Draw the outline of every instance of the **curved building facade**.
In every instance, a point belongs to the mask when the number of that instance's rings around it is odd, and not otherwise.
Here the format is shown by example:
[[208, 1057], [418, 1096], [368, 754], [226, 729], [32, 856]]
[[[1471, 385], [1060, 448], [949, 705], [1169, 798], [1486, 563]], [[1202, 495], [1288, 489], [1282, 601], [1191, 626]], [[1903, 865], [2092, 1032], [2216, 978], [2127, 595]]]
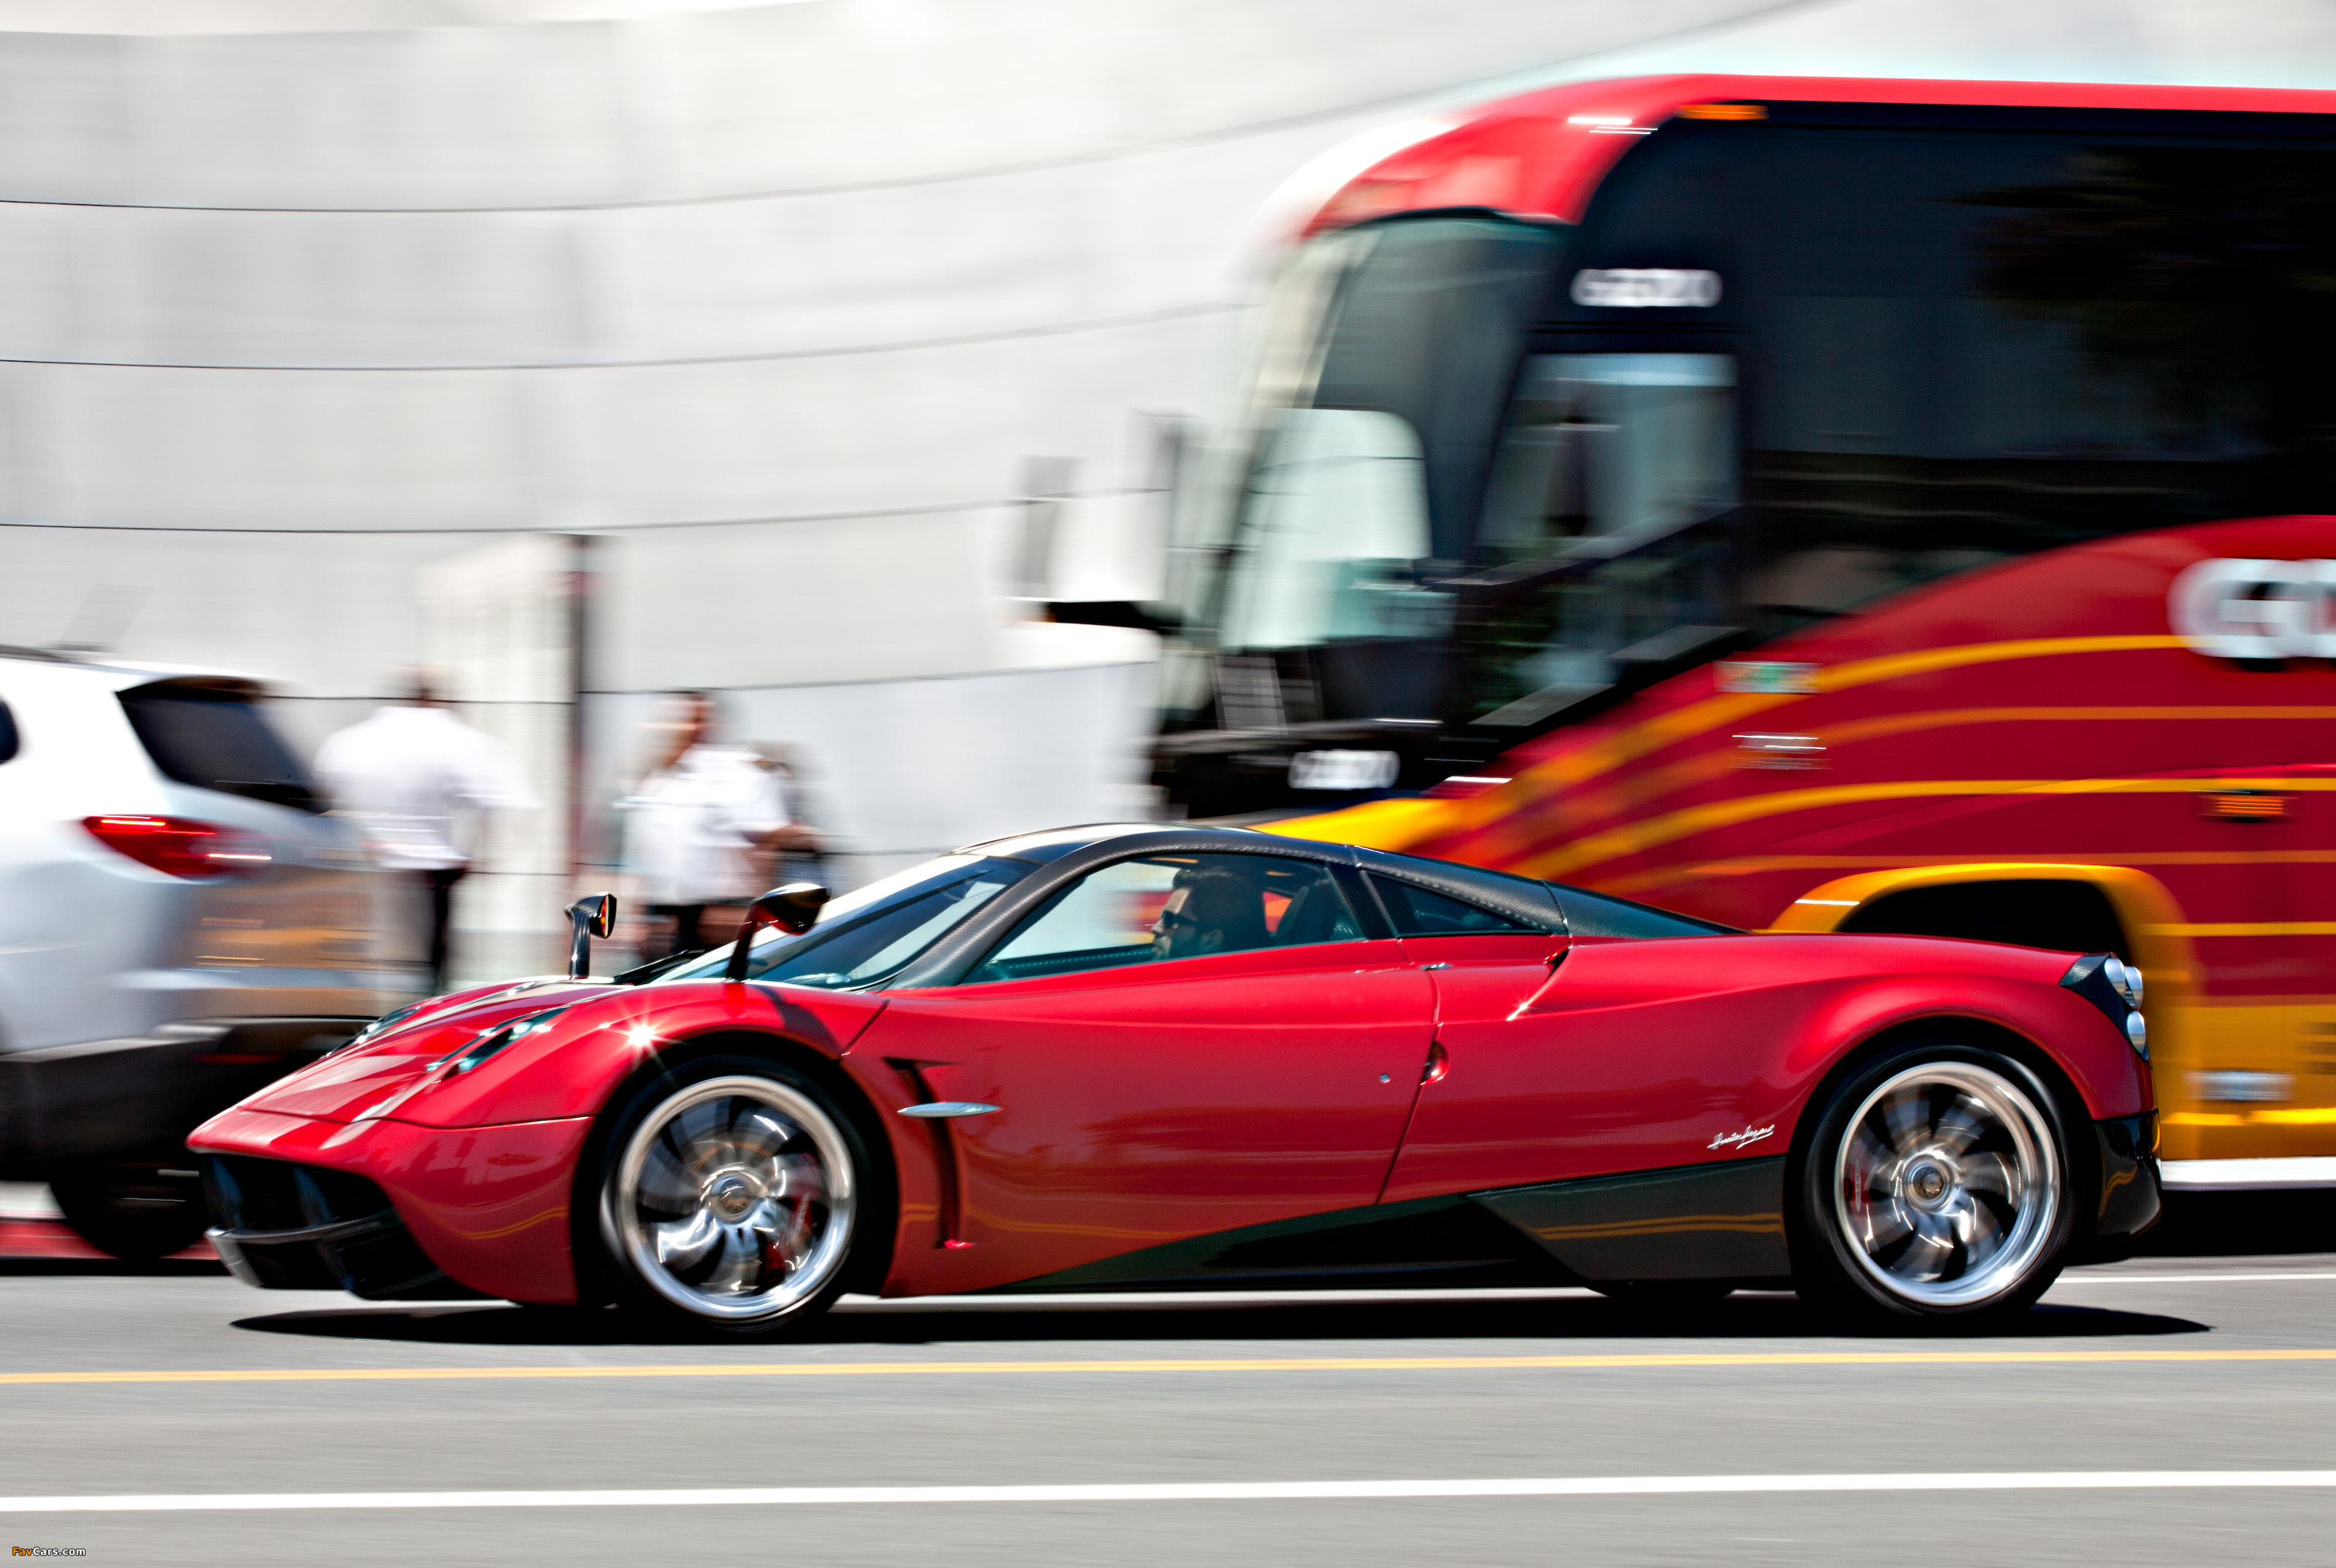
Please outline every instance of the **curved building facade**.
[[[82, 641], [268, 677], [310, 739], [358, 716], [395, 663], [451, 655], [482, 716], [521, 742], [554, 803], [571, 772], [602, 797], [650, 693], [679, 686], [727, 691], [738, 736], [797, 741], [823, 774], [830, 821], [867, 869], [983, 834], [1134, 810], [1150, 647], [1142, 632], [1028, 622], [1012, 596], [1140, 597], [1148, 586], [1154, 415], [1196, 405], [1236, 334], [1260, 209], [1296, 171], [1357, 134], [1445, 102], [1562, 75], [1684, 66], [2324, 82], [2330, 55], [2305, 0], [2252, 8], [2088, 2], [2044, 22], [2003, 2], [1661, 0], [1625, 8], [1573, 0], [816, 0], [735, 5], [640, 0], [0, 0], [0, 642]], [[524, 924], [566, 881], [570, 813], [554, 809], [504, 859], [530, 875], [474, 902], [476, 920]], [[579, 660], [565, 549], [497, 548], [531, 535], [592, 539]], [[542, 716], [567, 702], [582, 677], [582, 736]]]

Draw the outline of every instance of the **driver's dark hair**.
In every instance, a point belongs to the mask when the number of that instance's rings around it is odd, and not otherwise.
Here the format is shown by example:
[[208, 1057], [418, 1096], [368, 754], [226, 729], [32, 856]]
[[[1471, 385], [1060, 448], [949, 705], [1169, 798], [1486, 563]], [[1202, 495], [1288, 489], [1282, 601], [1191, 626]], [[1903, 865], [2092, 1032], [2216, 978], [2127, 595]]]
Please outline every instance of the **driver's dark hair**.
[[1218, 930], [1225, 939], [1218, 950], [1235, 951], [1266, 946], [1270, 938], [1264, 920], [1261, 890], [1258, 884], [1225, 867], [1205, 862], [1179, 871], [1173, 887], [1189, 891], [1183, 912], [1193, 920], [1198, 930]]

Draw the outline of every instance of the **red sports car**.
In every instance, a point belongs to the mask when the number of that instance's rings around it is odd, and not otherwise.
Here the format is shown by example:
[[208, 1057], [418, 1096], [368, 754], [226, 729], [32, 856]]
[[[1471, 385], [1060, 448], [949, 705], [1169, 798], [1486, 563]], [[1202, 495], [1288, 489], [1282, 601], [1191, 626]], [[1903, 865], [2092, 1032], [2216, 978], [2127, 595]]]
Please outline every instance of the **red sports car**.
[[974, 845], [834, 901], [805, 885], [764, 896], [752, 941], [607, 981], [548, 979], [457, 994], [384, 1018], [346, 1047], [199, 1128], [221, 1256], [248, 1283], [401, 1299], [472, 1294], [538, 1303], [615, 1301], [742, 1331], [778, 1330], [853, 1290], [895, 1296], [978, 1290], [1579, 1281], [1608, 1292], [1676, 1301], [1767, 1284], [1874, 1317], [1969, 1319], [2024, 1310], [2072, 1258], [2117, 1255], [2156, 1218], [2156, 1129], [2138, 974], [2120, 960], [1940, 939], [1745, 934], [1577, 889], [1437, 862], [1236, 830], [1092, 826]]

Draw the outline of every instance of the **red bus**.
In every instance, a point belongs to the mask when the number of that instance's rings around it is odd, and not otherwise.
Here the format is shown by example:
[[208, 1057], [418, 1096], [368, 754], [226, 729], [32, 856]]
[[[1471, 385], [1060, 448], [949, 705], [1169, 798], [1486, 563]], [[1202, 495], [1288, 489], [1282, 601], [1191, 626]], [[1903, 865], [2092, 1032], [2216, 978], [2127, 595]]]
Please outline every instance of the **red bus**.
[[1381, 161], [1324, 204], [1280, 269], [1235, 418], [1185, 466], [1174, 542], [1158, 776], [1194, 816], [1336, 807], [1282, 827], [1564, 880], [1747, 928], [1917, 932], [2120, 953], [2146, 971], [2169, 1187], [2336, 1184], [2336, 93], [2014, 83], [1677, 77], [1573, 83], [1491, 106]]

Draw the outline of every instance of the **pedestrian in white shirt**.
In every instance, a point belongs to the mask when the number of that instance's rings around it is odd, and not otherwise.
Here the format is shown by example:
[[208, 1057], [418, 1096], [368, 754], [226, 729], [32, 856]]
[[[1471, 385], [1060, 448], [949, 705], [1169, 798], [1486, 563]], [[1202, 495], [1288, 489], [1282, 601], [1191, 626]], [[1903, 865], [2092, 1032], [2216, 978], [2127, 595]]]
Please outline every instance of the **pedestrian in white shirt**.
[[471, 867], [486, 815], [493, 811], [532, 809], [538, 804], [505, 751], [494, 738], [461, 722], [447, 709], [429, 676], [416, 671], [408, 677], [408, 700], [382, 706], [368, 718], [327, 738], [316, 763], [340, 811], [355, 821], [379, 867], [413, 886], [427, 901], [429, 985], [434, 993], [446, 983], [451, 891]]
[[690, 952], [729, 936], [708, 929], [707, 911], [742, 906], [764, 890], [772, 852], [817, 850], [817, 836], [790, 820], [781, 776], [753, 749], [720, 744], [714, 735], [714, 700], [703, 691], [673, 695], [674, 712], [657, 731], [650, 769], [624, 803], [626, 857], [648, 911], [673, 920], [670, 953]]

